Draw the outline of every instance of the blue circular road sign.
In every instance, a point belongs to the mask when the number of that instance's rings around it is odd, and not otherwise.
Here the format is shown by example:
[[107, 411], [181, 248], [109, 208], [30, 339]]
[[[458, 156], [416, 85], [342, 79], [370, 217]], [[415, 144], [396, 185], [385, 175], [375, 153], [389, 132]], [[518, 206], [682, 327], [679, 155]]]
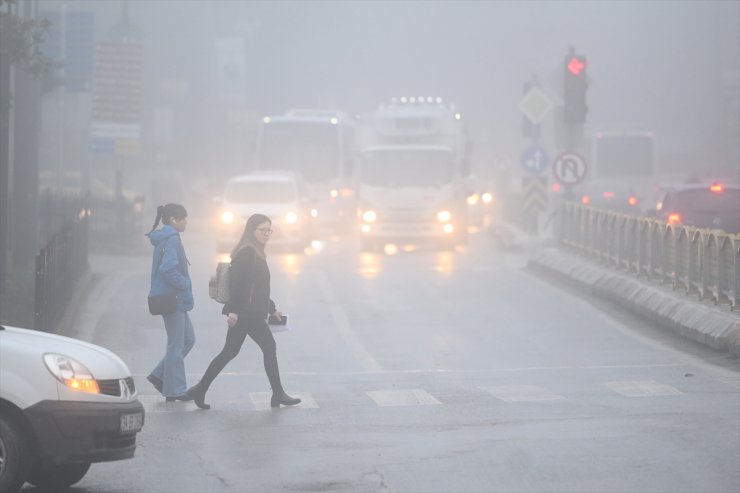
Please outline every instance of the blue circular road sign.
[[536, 145], [533, 145], [529, 147], [522, 153], [521, 162], [522, 167], [528, 172], [535, 175], [540, 174], [549, 166], [549, 159], [547, 153], [544, 148]]

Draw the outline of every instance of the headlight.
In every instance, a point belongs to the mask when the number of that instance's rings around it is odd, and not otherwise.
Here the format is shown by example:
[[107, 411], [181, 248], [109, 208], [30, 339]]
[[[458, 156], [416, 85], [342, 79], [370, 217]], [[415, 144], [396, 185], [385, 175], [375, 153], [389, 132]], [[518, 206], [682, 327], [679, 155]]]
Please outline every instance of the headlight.
[[315, 218], [318, 217], [318, 210], [314, 208], [310, 210], [310, 213], [311, 217]]
[[469, 205], [474, 205], [478, 203], [480, 198], [480, 197], [477, 193], [469, 196], [468, 196], [466, 200]]
[[221, 218], [222, 222], [229, 224], [233, 222], [234, 220], [234, 215], [232, 212], [228, 211], [224, 211], [223, 213], [222, 211]]
[[340, 192], [336, 189], [332, 189], [330, 192], [330, 197], [334, 199], [335, 199], [338, 197], [339, 193]]
[[69, 357], [63, 355], [51, 353], [48, 353], [43, 356], [44, 363], [54, 377], [71, 389], [94, 394], [100, 393], [97, 381], [94, 378], [89, 370], [79, 362]]
[[454, 231], [454, 227], [453, 225], [448, 223], [443, 226], [443, 229], [444, 233], [449, 234], [453, 233]]
[[481, 199], [482, 199], [484, 203], [491, 203], [493, 199], [493, 194], [488, 192], [486, 192], [482, 194]]
[[449, 222], [451, 219], [451, 214], [448, 210], [443, 210], [437, 213], [437, 219], [441, 222]]
[[375, 222], [377, 219], [377, 214], [372, 210], [368, 210], [364, 212], [363, 211], [362, 217], [363, 221], [369, 223]]
[[285, 219], [288, 224], [294, 224], [296, 223], [298, 219], [298, 215], [294, 212], [289, 212], [285, 214]]

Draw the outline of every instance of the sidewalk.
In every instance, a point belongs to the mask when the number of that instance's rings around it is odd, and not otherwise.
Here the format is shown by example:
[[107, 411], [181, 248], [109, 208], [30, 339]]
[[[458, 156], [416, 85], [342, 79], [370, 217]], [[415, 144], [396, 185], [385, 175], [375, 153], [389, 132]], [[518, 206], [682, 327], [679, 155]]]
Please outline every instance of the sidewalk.
[[89, 257], [89, 268], [79, 283], [62, 320], [57, 329], [58, 334], [90, 342], [94, 340], [96, 326], [116, 294], [127, 280], [144, 272], [148, 272], [148, 256], [138, 255], [120, 255], [91, 253]]
[[579, 288], [598, 295], [681, 335], [721, 351], [727, 351], [736, 356], [740, 355], [740, 313], [731, 312], [728, 305], [715, 306], [709, 302], [700, 302], [697, 296], [685, 296], [666, 285], [661, 286], [632, 274], [627, 274], [613, 268], [601, 266], [589, 259], [577, 256], [555, 247], [543, 246], [540, 241], [540, 246], [533, 249], [528, 262], [528, 269], [562, 280], [570, 281]]

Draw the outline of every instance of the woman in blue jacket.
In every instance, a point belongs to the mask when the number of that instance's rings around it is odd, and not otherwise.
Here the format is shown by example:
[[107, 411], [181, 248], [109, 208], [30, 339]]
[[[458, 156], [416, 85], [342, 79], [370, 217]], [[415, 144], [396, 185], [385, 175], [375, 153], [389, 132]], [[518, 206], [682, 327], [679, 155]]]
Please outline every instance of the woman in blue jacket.
[[[167, 333], [167, 344], [166, 353], [147, 378], [156, 389], [165, 396], [168, 402], [179, 400], [191, 400], [187, 395], [187, 385], [184, 364], [184, 359], [195, 343], [195, 336], [193, 327], [187, 312], [193, 309], [194, 303], [191, 281], [188, 270], [189, 263], [179, 234], [185, 231], [187, 224], [187, 213], [183, 205], [171, 203], [157, 208], [157, 215], [151, 231], [147, 234], [154, 248], [152, 263], [150, 297], [163, 294], [175, 293], [177, 298], [177, 308], [175, 312], [162, 315]], [[161, 219], [163, 225], [160, 229], [156, 229]]]

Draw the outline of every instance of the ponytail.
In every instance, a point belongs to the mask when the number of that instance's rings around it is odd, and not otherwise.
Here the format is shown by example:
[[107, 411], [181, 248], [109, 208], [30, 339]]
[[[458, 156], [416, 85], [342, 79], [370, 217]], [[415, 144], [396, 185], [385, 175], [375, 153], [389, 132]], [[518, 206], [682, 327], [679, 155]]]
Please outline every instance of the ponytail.
[[161, 221], [164, 224], [169, 224], [171, 219], [182, 219], [188, 216], [184, 206], [179, 204], [169, 203], [163, 206], [161, 205], [157, 207], [157, 214], [153, 225], [150, 231], [146, 235], [151, 234], [157, 227]]

